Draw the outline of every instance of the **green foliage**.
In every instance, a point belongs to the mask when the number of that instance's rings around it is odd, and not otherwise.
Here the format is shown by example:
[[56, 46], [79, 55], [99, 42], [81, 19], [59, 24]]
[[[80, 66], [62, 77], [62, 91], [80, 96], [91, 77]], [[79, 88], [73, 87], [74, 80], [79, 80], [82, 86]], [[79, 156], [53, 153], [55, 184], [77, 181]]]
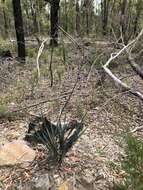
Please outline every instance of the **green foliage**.
[[9, 50], [12, 52], [10, 53], [15, 53], [16, 51], [16, 45], [11, 42], [7, 41], [9, 40], [4, 40], [4, 39], [0, 37], [0, 56], [3, 52], [4, 51]]
[[0, 116], [6, 113], [7, 111], [7, 107], [3, 105], [0, 105]]
[[30, 58], [36, 57], [35, 56], [37, 52], [37, 49], [33, 48], [28, 48], [27, 51], [27, 56]]
[[138, 139], [137, 138], [130, 135], [128, 135], [125, 139], [127, 144], [125, 149], [125, 153], [126, 155], [122, 162], [122, 168], [126, 173], [125, 179], [123, 183], [119, 185], [114, 189], [119, 190], [142, 190], [143, 188], [143, 141]]
[[[9, 112], [8, 109], [6, 105], [0, 105], [0, 119], [5, 119], [11, 121], [18, 115], [14, 112]], [[0, 183], [0, 185], [1, 185], [1, 184]]]
[[48, 61], [48, 55], [50, 55], [49, 51], [45, 50], [45, 52], [44, 50], [41, 56], [41, 60], [45, 63], [49, 62]]
[[[60, 0], [60, 26], [68, 32], [76, 35], [76, 30], [77, 14], [79, 19], [78, 18], [80, 28], [79, 29], [80, 35], [85, 35], [88, 29], [89, 35], [95, 33], [99, 35], [101, 34], [103, 22], [105, 19], [103, 21], [103, 12], [101, 9], [100, 1], [96, 1], [96, 2], [88, 0], [79, 0], [79, 10], [76, 9], [76, 1], [66, 1]], [[21, 1], [21, 4], [25, 29], [26, 36], [33, 34], [33, 17], [31, 9], [33, 4], [34, 10], [35, 8], [37, 27], [38, 25], [38, 31], [37, 31], [39, 35], [47, 35], [50, 28], [50, 5], [48, 4], [45, 12], [45, 1], [41, 0], [32, 1], [28, 0], [24, 0], [26, 1]], [[126, 13], [125, 17], [126, 29], [127, 35], [132, 34], [135, 24], [137, 17], [137, 30], [139, 31], [142, 25], [142, 15], [143, 5], [142, 0], [127, 1]], [[1, 15], [0, 23], [0, 27], [1, 35], [7, 37], [11, 36], [12, 38], [15, 34], [13, 18], [13, 12], [12, 1], [8, 0], [0, 1], [0, 17]], [[120, 28], [121, 22], [120, 15], [118, 10], [122, 10], [122, 2], [118, 1], [113, 1], [109, 1], [109, 8], [105, 12], [109, 13], [106, 15], [108, 23], [107, 24], [108, 33], [110, 34], [110, 29], [114, 28], [113, 29], [118, 38], [120, 35]], [[5, 34], [6, 29], [8, 32], [8, 34]], [[107, 6], [105, 6], [105, 10], [106, 8]], [[6, 13], [4, 16], [4, 12]]]

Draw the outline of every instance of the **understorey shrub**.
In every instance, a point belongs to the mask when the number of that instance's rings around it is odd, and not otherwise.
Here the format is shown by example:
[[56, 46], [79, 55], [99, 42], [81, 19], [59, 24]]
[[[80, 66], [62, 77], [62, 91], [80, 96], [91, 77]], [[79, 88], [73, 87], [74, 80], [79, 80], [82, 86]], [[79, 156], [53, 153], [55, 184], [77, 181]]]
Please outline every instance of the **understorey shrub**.
[[48, 159], [55, 164], [56, 163], [60, 164], [67, 153], [77, 141], [80, 137], [84, 131], [84, 126], [82, 122], [79, 122], [75, 120], [73, 120], [68, 123], [64, 123], [58, 122], [55, 124], [51, 122], [45, 117], [37, 117], [29, 123], [27, 134], [26, 133], [25, 139], [31, 143], [39, 143], [44, 144], [47, 149], [48, 153]]
[[133, 137], [132, 135], [127, 135], [125, 138], [126, 145], [125, 150], [125, 156], [121, 162], [122, 170], [124, 170], [126, 174], [124, 179], [123, 182], [115, 187], [116, 190], [143, 190], [143, 140], [138, 139], [137, 137]]

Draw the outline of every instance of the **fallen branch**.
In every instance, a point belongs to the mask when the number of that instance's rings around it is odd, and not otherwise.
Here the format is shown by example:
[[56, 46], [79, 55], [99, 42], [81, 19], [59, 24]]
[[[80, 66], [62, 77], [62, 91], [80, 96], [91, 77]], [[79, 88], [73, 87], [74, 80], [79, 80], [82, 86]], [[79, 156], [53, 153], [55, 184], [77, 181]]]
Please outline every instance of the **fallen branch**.
[[143, 28], [142, 30], [137, 37], [137, 38], [132, 41], [127, 45], [123, 47], [120, 51], [116, 53], [112, 53], [109, 59], [105, 64], [103, 67], [104, 71], [110, 76], [118, 87], [120, 86], [124, 91], [129, 91], [129, 92], [142, 100], [143, 100], [143, 94], [141, 92], [137, 91], [134, 89], [133, 89], [125, 83], [123, 82], [113, 74], [109, 68], [111, 62], [115, 59], [121, 54], [125, 51], [128, 51], [128, 47], [129, 48], [132, 46], [134, 46], [139, 38], [143, 33]]

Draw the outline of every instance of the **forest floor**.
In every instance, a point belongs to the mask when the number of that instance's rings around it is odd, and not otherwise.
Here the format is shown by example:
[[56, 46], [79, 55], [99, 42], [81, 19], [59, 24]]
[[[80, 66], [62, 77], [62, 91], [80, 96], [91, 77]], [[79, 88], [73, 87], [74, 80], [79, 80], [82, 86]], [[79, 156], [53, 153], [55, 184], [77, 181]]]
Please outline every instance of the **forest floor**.
[[[59, 184], [69, 179], [74, 179], [77, 185], [77, 189], [106, 190], [113, 189], [114, 184], [118, 182], [124, 178], [124, 172], [120, 167], [120, 160], [124, 153], [124, 148], [123, 135], [135, 128], [141, 126], [143, 122], [142, 111], [143, 105], [141, 101], [127, 92], [123, 92], [115, 86], [111, 79], [107, 75], [101, 83], [100, 78], [100, 73], [102, 65], [107, 61], [111, 53], [117, 51], [111, 42], [98, 41], [94, 43], [82, 43], [81, 49], [75, 45], [71, 44], [65, 44], [65, 47], [61, 46], [55, 49], [52, 63], [54, 80], [54, 85], [50, 88], [50, 76], [49, 72], [50, 50], [44, 51], [40, 59], [40, 65], [41, 77], [37, 83], [36, 62], [37, 48], [34, 54], [31, 50], [30, 53], [34, 56], [28, 59], [25, 65], [18, 64], [15, 60], [4, 61], [0, 66], [0, 105], [6, 106], [11, 111], [19, 110], [16, 117], [10, 121], [6, 118], [0, 118], [0, 144], [17, 139], [23, 139], [27, 130], [29, 120], [32, 114], [43, 114], [52, 121], [55, 122], [58, 114], [66, 99], [60, 97], [70, 91], [74, 85], [78, 74], [78, 82], [70, 101], [66, 108], [66, 115], [67, 121], [74, 119], [79, 119], [87, 112], [85, 120], [85, 124], [88, 128], [65, 158], [64, 162], [59, 171], [55, 171], [54, 176]], [[19, 183], [22, 184], [30, 182], [32, 178], [49, 172], [44, 162], [44, 154], [41, 158], [37, 156], [37, 160], [30, 166], [26, 168], [12, 167], [5, 167], [0, 169], [0, 181], [1, 189], [9, 189]], [[125, 55], [121, 55], [118, 59], [113, 62], [112, 69], [116, 75], [127, 83], [139, 90], [143, 93], [143, 81], [137, 76], [133, 72], [128, 63]], [[47, 102], [39, 104], [37, 103], [47, 100]], [[82, 64], [82, 70], [78, 70]], [[4, 108], [1, 108], [0, 113], [1, 114]]]

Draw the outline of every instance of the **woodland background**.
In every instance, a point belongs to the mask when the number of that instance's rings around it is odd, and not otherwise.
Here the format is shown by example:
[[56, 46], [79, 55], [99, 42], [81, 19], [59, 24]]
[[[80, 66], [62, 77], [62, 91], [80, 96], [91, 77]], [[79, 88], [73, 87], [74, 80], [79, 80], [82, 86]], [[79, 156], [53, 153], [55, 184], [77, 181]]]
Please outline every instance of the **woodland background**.
[[[143, 140], [143, 57], [143, 0], [19, 0], [0, 0], [0, 145], [0, 189], [20, 189], [24, 190], [33, 189], [83, 190], [87, 189], [92, 190], [143, 190]], [[24, 155], [25, 145], [30, 155], [34, 156], [30, 164], [25, 165]], [[23, 145], [23, 139], [29, 142]]]

